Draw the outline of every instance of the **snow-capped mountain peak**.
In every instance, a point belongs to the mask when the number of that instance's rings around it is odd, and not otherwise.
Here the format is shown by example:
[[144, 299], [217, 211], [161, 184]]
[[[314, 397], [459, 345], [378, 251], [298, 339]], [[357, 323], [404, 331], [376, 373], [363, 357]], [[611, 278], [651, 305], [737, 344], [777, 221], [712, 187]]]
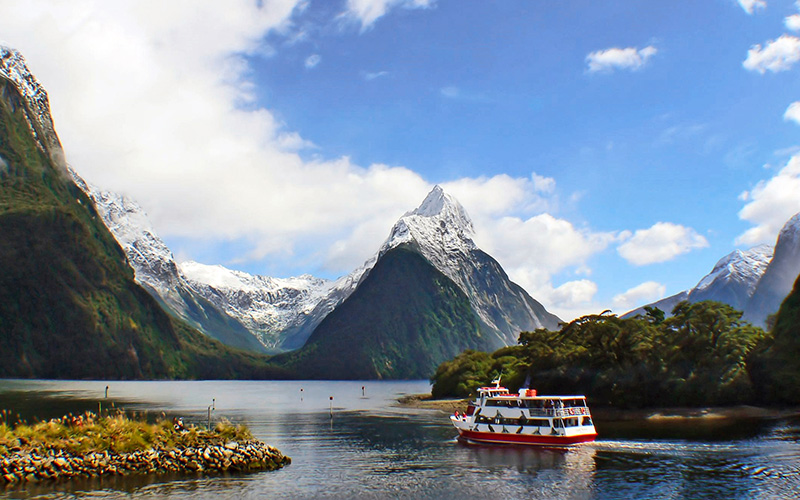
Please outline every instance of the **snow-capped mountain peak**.
[[[692, 303], [710, 300], [726, 303], [738, 310], [746, 310], [773, 258], [774, 247], [764, 244], [743, 251], [736, 250], [723, 257], [717, 262], [712, 271], [700, 280], [696, 286], [691, 289], [650, 304], [661, 309], [669, 315], [678, 302], [686, 300]], [[645, 314], [644, 306], [627, 313], [621, 317], [625, 318]]]
[[745, 251], [735, 250], [718, 261], [713, 270], [698, 283], [694, 290], [705, 290], [718, 280], [735, 281], [748, 284], [751, 294], [773, 256], [773, 246], [762, 244]]
[[773, 257], [768, 267], [759, 281], [750, 301], [744, 311], [744, 319], [758, 325], [766, 325], [768, 316], [778, 311], [784, 299], [791, 291], [800, 271], [800, 212], [788, 220], [781, 230], [777, 239]]
[[796, 246], [800, 243], [800, 212], [786, 222], [779, 234], [778, 240], [781, 240], [791, 245]]
[[0, 74], [14, 83], [23, 95], [28, 101], [39, 105], [39, 110], [48, 112], [46, 116], [49, 121], [49, 106], [47, 93], [43, 87], [33, 74], [28, 69], [24, 58], [19, 52], [14, 49], [0, 45]]
[[[258, 275], [253, 275], [240, 271], [232, 270], [220, 265], [207, 265], [191, 261], [178, 263], [181, 273], [195, 288], [208, 287], [215, 290], [219, 293], [245, 294], [249, 295], [249, 301], [264, 300], [261, 309], [271, 308], [280, 310], [280, 302], [293, 302], [291, 310], [307, 313], [322, 299], [332, 285], [330, 281], [306, 274], [301, 276], [288, 278], [276, 278]], [[252, 310], [248, 315], [255, 316]]]
[[426, 257], [430, 258], [429, 251], [434, 250], [438, 253], [447, 253], [460, 250], [467, 251], [477, 248], [472, 238], [474, 231], [472, 222], [465, 210], [458, 201], [444, 191], [440, 186], [436, 185], [426, 197], [418, 208], [403, 215], [394, 226], [389, 237], [382, 247], [381, 254], [402, 244], [415, 243], [422, 249]]
[[0, 76], [12, 82], [26, 101], [34, 116], [29, 116], [26, 111], [26, 117], [30, 129], [40, 149], [49, 153], [58, 167], [65, 169], [66, 165], [58, 138], [55, 131], [51, 115], [48, 95], [43, 86], [29, 70], [22, 55], [16, 50], [0, 45]]

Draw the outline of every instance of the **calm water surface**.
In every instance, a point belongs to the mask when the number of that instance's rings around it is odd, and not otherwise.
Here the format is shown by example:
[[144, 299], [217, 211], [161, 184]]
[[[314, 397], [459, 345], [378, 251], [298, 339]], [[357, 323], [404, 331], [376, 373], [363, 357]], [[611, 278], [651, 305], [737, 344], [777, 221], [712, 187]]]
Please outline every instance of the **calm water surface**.
[[[762, 499], [800, 498], [800, 422], [788, 420], [748, 421], [733, 425], [656, 428], [633, 424], [597, 426], [602, 437], [595, 443], [568, 450], [470, 446], [459, 444], [444, 412], [397, 407], [396, 399], [402, 395], [430, 392], [428, 382], [334, 382], [204, 381], [198, 382], [0, 381], [0, 409], [12, 409], [26, 417], [48, 418], [113, 403], [129, 410], [180, 415], [187, 421], [205, 425], [210, 405], [215, 398], [212, 420], [223, 418], [248, 425], [256, 437], [278, 448], [294, 462], [280, 471], [216, 477], [129, 478], [0, 489], [0, 498], [182, 499], [239, 498], [535, 498], [609, 499], [613, 498]], [[104, 400], [105, 385], [109, 385], [109, 400]]]

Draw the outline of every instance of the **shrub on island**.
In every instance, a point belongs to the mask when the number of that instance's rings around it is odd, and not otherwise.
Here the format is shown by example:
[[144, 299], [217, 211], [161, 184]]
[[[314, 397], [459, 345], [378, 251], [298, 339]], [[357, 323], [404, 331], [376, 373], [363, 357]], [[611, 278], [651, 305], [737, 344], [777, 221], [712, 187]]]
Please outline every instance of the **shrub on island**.
[[19, 424], [14, 427], [0, 422], [0, 482], [12, 483], [114, 475], [183, 473], [211, 473], [229, 471], [249, 471], [274, 470], [290, 463], [290, 459], [274, 448], [254, 439], [246, 427], [225, 421], [218, 422], [213, 430], [206, 430], [193, 425], [187, 426], [162, 418], [152, 424], [143, 419], [130, 418], [120, 413], [112, 416], [99, 416], [89, 412], [79, 416], [69, 416], [31, 424]]

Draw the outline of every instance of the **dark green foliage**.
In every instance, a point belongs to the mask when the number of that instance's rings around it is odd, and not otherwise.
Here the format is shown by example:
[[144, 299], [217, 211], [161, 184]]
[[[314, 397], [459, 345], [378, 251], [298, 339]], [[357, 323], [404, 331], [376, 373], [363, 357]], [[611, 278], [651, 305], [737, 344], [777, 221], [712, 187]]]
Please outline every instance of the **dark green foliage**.
[[273, 358], [275, 362], [306, 378], [339, 379], [399, 379], [428, 378], [440, 363], [471, 346], [488, 347], [490, 341], [481, 333], [480, 326], [467, 298], [453, 282], [438, 271], [416, 252], [403, 248], [395, 248], [382, 256], [355, 292], [321, 322], [302, 349]]
[[522, 361], [522, 352], [520, 346], [511, 346], [499, 350], [491, 354], [482, 351], [466, 350], [451, 361], [447, 361], [441, 364], [432, 378], [432, 397], [439, 398], [448, 396], [465, 397], [475, 394], [475, 390], [498, 377], [502, 377], [502, 381], [509, 385], [521, 386], [522, 381], [517, 378], [524, 372], [520, 368]]
[[40, 138], [46, 135], [12, 83], [0, 78], [0, 260], [0, 377], [79, 378], [212, 378], [281, 376], [280, 370], [267, 370], [265, 359], [228, 349], [167, 315], [147, 292], [135, 283], [123, 252], [101, 221], [91, 202], [69, 178], [63, 166], [57, 163], [61, 153], [59, 144], [37, 143], [29, 127], [31, 122]]
[[771, 336], [765, 337], [751, 357], [748, 367], [756, 389], [757, 397], [766, 403], [789, 404], [795, 405], [800, 404], [800, 276], [795, 283], [792, 291], [784, 300], [775, 319], [775, 324]]
[[645, 309], [647, 319], [654, 324], [658, 324], [662, 323], [665, 319], [665, 312], [657, 307], [649, 306], [644, 306], [644, 311]]
[[668, 388], [679, 403], [695, 406], [705, 404], [733, 404], [753, 401], [754, 395], [751, 382], [746, 369], [747, 357], [767, 335], [763, 330], [741, 320], [742, 313], [723, 303], [706, 301], [692, 304], [683, 301], [674, 308], [672, 317], [665, 321], [665, 333], [664, 344]]
[[[494, 361], [494, 370], [502, 366], [508, 373], [503, 382], [514, 391], [525, 384], [547, 394], [586, 394], [595, 404], [608, 404], [619, 407], [691, 406], [738, 404], [754, 401], [754, 390], [745, 368], [748, 356], [766, 336], [763, 330], [741, 321], [741, 313], [724, 304], [707, 301], [693, 304], [682, 302], [675, 307], [672, 317], [665, 320], [658, 310], [648, 311], [647, 316], [623, 319], [607, 312], [582, 317], [563, 325], [557, 332], [544, 329], [521, 333], [517, 350], [501, 350], [492, 355], [465, 354], [455, 360], [442, 364], [432, 380], [437, 395], [461, 395], [479, 385], [485, 384], [495, 375], [487, 366]], [[509, 355], [516, 358], [513, 362], [500, 360]]]

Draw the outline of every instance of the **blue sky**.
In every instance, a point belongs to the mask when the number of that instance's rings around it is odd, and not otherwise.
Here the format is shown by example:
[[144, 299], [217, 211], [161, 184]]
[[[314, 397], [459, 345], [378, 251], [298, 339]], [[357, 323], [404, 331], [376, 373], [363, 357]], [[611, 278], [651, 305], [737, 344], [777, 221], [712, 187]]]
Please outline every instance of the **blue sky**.
[[800, 4], [787, 0], [598, 1], [536, 0], [293, 0], [235, 1], [113, 2], [78, 0], [66, 4], [44, 0], [0, 6], [0, 40], [20, 50], [50, 95], [56, 127], [71, 165], [91, 183], [130, 195], [142, 205], [177, 257], [278, 277], [306, 273], [332, 278], [348, 273], [374, 253], [399, 215], [417, 206], [435, 183], [460, 200], [475, 221], [478, 243], [498, 259], [514, 280], [564, 319], [609, 308], [617, 313], [693, 286], [724, 254], [762, 242], [773, 243], [782, 224], [800, 210], [800, 103], [800, 50]]

